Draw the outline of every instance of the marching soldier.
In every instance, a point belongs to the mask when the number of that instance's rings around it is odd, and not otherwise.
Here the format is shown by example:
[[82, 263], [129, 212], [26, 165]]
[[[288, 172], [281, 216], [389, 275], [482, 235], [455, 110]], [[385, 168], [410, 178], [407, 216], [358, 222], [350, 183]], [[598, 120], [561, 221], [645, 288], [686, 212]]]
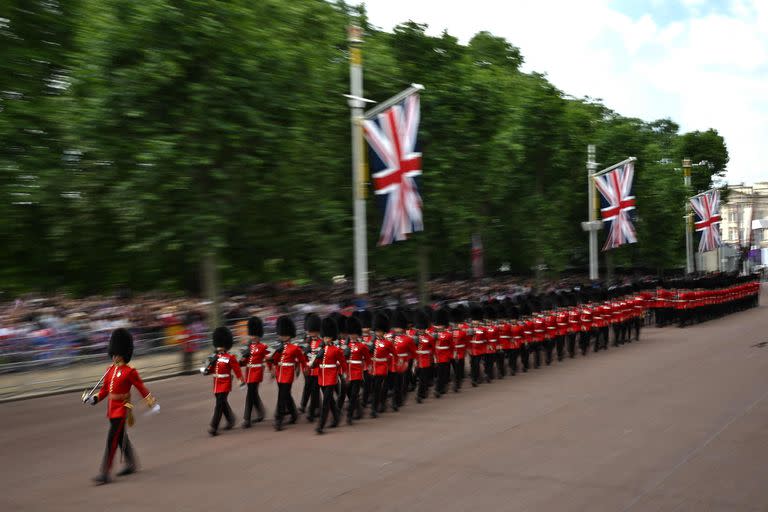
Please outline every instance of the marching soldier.
[[485, 346], [486, 344], [486, 336], [485, 329], [482, 324], [484, 316], [483, 308], [479, 305], [473, 305], [470, 309], [471, 319], [472, 317], [471, 335], [469, 344], [470, 364], [470, 373], [471, 383], [474, 388], [480, 383], [480, 367], [481, 361], [486, 352]]
[[116, 474], [123, 477], [137, 471], [138, 465], [134, 451], [126, 432], [126, 427], [132, 425], [133, 421], [130, 393], [131, 387], [135, 387], [143, 398], [147, 406], [152, 408], [155, 412], [159, 411], [159, 405], [143, 383], [136, 369], [128, 366], [133, 354], [133, 340], [131, 335], [126, 329], [120, 328], [112, 332], [109, 342], [108, 354], [112, 359], [113, 363], [107, 370], [102, 380], [103, 384], [97, 395], [84, 393], [82, 402], [94, 405], [108, 398], [107, 413], [110, 424], [105, 451], [99, 475], [93, 479], [98, 485], [110, 482], [110, 474], [117, 448], [121, 449], [126, 461], [126, 467]]
[[558, 306], [555, 311], [556, 329], [555, 347], [558, 361], [560, 362], [564, 360], [566, 339], [568, 335], [568, 315], [566, 305], [567, 298], [560, 296]]
[[415, 312], [415, 320], [417, 351], [417, 380], [418, 384], [417, 395], [417, 403], [421, 403], [427, 396], [433, 373], [434, 340], [430, 334], [426, 331], [429, 327], [429, 319], [424, 311], [419, 310]]
[[568, 330], [567, 351], [570, 358], [574, 358], [576, 351], [576, 342], [581, 332], [580, 319], [580, 311], [578, 306], [578, 302], [572, 295], [569, 309], [567, 314], [568, 318]]
[[484, 366], [487, 382], [492, 382], [495, 375], [494, 368], [496, 363], [498, 343], [498, 330], [496, 325], [497, 313], [493, 305], [487, 304], [484, 308], [484, 315], [486, 319], [485, 325], [486, 341], [486, 351], [484, 357]]
[[522, 343], [520, 352], [521, 364], [523, 372], [526, 373], [530, 367], [530, 355], [533, 350], [534, 338], [534, 322], [532, 314], [532, 308], [529, 302], [527, 300], [524, 306], [524, 313], [522, 325], [523, 329], [522, 338]]
[[441, 308], [434, 312], [434, 336], [436, 337], [435, 350], [435, 358], [437, 365], [437, 383], [435, 389], [435, 397], [437, 398], [446, 393], [448, 384], [450, 377], [450, 367], [454, 349], [453, 335], [449, 328], [449, 312], [445, 309]]
[[[303, 414], [307, 408], [307, 404], [309, 404], [309, 411], [307, 415], [307, 420], [313, 423], [315, 416], [319, 413], [320, 399], [320, 391], [317, 382], [318, 373], [316, 368], [310, 368], [309, 373], [305, 375], [304, 384], [299, 411]], [[305, 316], [304, 322], [305, 338], [305, 355], [307, 359], [316, 355], [322, 347], [322, 341], [320, 337], [321, 320], [319, 316], [314, 313], [310, 313]]]
[[337, 427], [340, 420], [340, 411], [333, 396], [337, 391], [339, 372], [347, 373], [347, 365], [341, 348], [333, 343], [338, 339], [339, 331], [337, 324], [333, 317], [328, 317], [322, 320], [321, 333], [324, 344], [317, 357], [315, 364], [319, 368], [318, 383], [322, 392], [322, 404], [319, 422], [316, 428], [317, 434], [323, 434], [329, 411], [333, 416], [332, 428]]
[[[370, 354], [373, 354], [374, 344], [374, 335], [372, 331], [372, 313], [368, 310], [363, 310], [358, 312], [358, 318], [362, 327], [362, 341], [366, 346]], [[363, 375], [363, 381], [362, 386], [363, 390], [362, 399], [362, 406], [367, 407], [370, 402], [373, 382], [372, 371], [372, 361], [364, 368]]]
[[[331, 315], [336, 322], [338, 327], [338, 336], [334, 342], [342, 351], [345, 361], [349, 358], [349, 339], [347, 325], [347, 317], [337, 312]], [[338, 383], [337, 386], [338, 398], [337, 405], [339, 410], [342, 411], [347, 395], [347, 383], [344, 373], [340, 373], [337, 379]]]
[[290, 414], [292, 425], [297, 421], [298, 415], [291, 393], [292, 384], [297, 370], [305, 369], [307, 365], [307, 359], [301, 348], [290, 341], [296, 336], [296, 329], [293, 320], [287, 316], [280, 316], [277, 321], [277, 332], [280, 343], [273, 354], [271, 364], [278, 387], [278, 395], [275, 413], [274, 428], [278, 431], [282, 430], [284, 417]]
[[374, 349], [372, 355], [372, 377], [373, 375], [371, 417], [376, 418], [379, 412], [383, 407], [383, 403], [386, 397], [386, 380], [391, 362], [396, 356], [394, 346], [388, 334], [390, 327], [390, 322], [387, 316], [382, 313], [377, 313], [374, 319], [373, 326], [375, 334], [374, 341]]
[[354, 419], [361, 419], [363, 408], [360, 402], [360, 388], [364, 378], [365, 370], [371, 363], [371, 354], [366, 344], [360, 339], [363, 334], [361, 325], [357, 317], [353, 316], [347, 320], [347, 330], [349, 331], [350, 341], [349, 346], [350, 354], [347, 362], [349, 379], [348, 386], [348, 394], [349, 402], [347, 414], [347, 423], [351, 425]]
[[389, 375], [393, 395], [392, 400], [392, 406], [395, 411], [404, 404], [408, 389], [409, 381], [409, 367], [416, 358], [416, 346], [413, 337], [404, 331], [407, 324], [407, 320], [403, 312], [396, 311], [392, 321], [394, 325], [392, 329], [394, 335], [393, 344], [396, 356], [391, 363]]
[[465, 375], [465, 363], [468, 325], [464, 323], [465, 318], [465, 314], [463, 306], [457, 306], [451, 310], [450, 314], [452, 322], [452, 335], [454, 343], [454, 351], [452, 359], [452, 364], [454, 379], [454, 392], [459, 392], [462, 386]]
[[588, 352], [591, 338], [594, 334], [596, 337], [596, 328], [594, 324], [593, 311], [591, 305], [588, 303], [582, 303], [580, 311], [580, 323], [579, 346], [582, 356], [586, 356]]
[[510, 325], [511, 347], [508, 357], [508, 362], [510, 370], [510, 374], [515, 377], [518, 365], [517, 362], [521, 349], [523, 337], [523, 324], [520, 318], [519, 309], [511, 303], [506, 305], [507, 311], [507, 316], [510, 320], [511, 324]]
[[208, 364], [203, 373], [207, 375], [213, 375], [213, 390], [215, 398], [215, 408], [208, 432], [212, 437], [218, 435], [218, 429], [222, 415], [226, 417], [227, 423], [224, 430], [230, 430], [234, 426], [235, 417], [228, 403], [228, 396], [232, 389], [232, 372], [242, 385], [245, 385], [237, 358], [228, 352], [233, 344], [233, 338], [231, 332], [228, 328], [222, 326], [215, 329], [212, 337], [216, 353], [209, 358]]
[[257, 410], [257, 417], [255, 422], [262, 422], [265, 416], [265, 410], [259, 395], [259, 385], [263, 380], [265, 359], [268, 353], [268, 346], [260, 341], [263, 336], [263, 324], [260, 318], [254, 316], [249, 319], [247, 325], [249, 340], [249, 344], [243, 351], [240, 365], [245, 367], [245, 381], [247, 385], [247, 390], [242, 428], [251, 428], [251, 415], [253, 410]]

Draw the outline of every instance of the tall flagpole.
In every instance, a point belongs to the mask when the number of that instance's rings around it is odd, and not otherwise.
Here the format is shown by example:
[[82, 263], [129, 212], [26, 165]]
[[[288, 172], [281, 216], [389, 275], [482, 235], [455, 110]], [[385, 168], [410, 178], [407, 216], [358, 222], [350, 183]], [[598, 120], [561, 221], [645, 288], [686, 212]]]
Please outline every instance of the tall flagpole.
[[361, 122], [363, 118], [363, 81], [361, 47], [362, 43], [362, 28], [352, 25], [348, 29], [348, 39], [350, 55], [350, 88], [349, 105], [351, 109], [352, 151], [352, 179], [354, 226], [354, 271], [355, 295], [363, 295], [368, 293], [368, 271], [366, 229], [365, 196], [364, 192], [365, 182], [363, 174], [363, 139]]
[[588, 222], [582, 222], [582, 228], [589, 232], [589, 277], [593, 282], [599, 278], [598, 267], [598, 254], [597, 233], [602, 227], [602, 221], [597, 220], [595, 187], [593, 181], [598, 165], [595, 160], [595, 145], [588, 145], [588, 158], [586, 166], [587, 172], [588, 196]]
[[[685, 237], [686, 243], [686, 274], [692, 274], [694, 270], [693, 239], [692, 226], [692, 214], [690, 202], [690, 199], [686, 199], [686, 213], [685, 217], [686, 229]], [[690, 158], [684, 158], [682, 164], [683, 170], [684, 184], [686, 188], [686, 193], [690, 195], [691, 189], [691, 169], [692, 167]]]

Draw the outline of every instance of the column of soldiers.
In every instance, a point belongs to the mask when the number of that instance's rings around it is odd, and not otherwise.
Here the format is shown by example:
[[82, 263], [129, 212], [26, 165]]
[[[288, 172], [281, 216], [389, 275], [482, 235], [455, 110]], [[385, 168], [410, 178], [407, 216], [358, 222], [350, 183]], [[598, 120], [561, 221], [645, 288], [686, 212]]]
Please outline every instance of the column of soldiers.
[[[466, 355], [470, 361], [469, 380], [474, 387], [569, 358], [603, 350], [638, 340], [648, 311], [654, 311], [658, 325], [677, 323], [683, 326], [758, 306], [759, 282], [755, 277], [720, 276], [606, 289], [593, 288], [566, 290], [541, 296], [531, 295], [483, 303], [457, 303], [453, 307], [359, 311], [348, 317], [336, 314], [322, 319], [311, 313], [304, 321], [306, 335], [301, 345], [294, 342], [297, 327], [289, 316], [280, 316], [276, 323], [278, 342], [270, 348], [263, 341], [263, 323], [255, 316], [248, 321], [248, 343], [238, 358], [231, 353], [234, 338], [227, 327], [218, 327], [211, 336], [215, 350], [200, 372], [213, 377], [214, 411], [208, 433], [218, 436], [221, 419], [226, 419], [224, 430], [232, 429], [236, 420], [227, 400], [235, 377], [247, 389], [242, 428], [264, 420], [266, 413], [258, 391], [267, 369], [279, 387], [273, 427], [281, 431], [286, 420], [293, 425], [304, 412], [309, 421], [317, 421], [316, 432], [323, 435], [330, 416], [330, 428], [338, 427], [346, 404], [346, 420], [349, 425], [363, 417], [366, 407], [374, 419], [389, 408], [396, 412], [407, 403], [408, 393], [415, 392], [417, 404], [427, 400], [432, 387], [435, 399], [444, 396], [450, 387], [455, 394], [461, 391], [465, 378]], [[101, 471], [94, 480], [100, 484], [110, 482], [112, 465], [119, 447], [127, 466], [117, 476], [129, 475], [137, 470], [136, 458], [125, 429], [133, 423], [130, 389], [135, 386], [153, 412], [159, 411], [159, 405], [141, 380], [137, 371], [127, 365], [133, 354], [133, 339], [128, 331], [119, 328], [110, 337], [109, 354], [114, 363], [90, 392], [83, 393], [83, 403], [94, 405], [107, 399], [110, 425]], [[304, 389], [299, 409], [295, 405], [291, 387], [296, 376], [304, 374]]]

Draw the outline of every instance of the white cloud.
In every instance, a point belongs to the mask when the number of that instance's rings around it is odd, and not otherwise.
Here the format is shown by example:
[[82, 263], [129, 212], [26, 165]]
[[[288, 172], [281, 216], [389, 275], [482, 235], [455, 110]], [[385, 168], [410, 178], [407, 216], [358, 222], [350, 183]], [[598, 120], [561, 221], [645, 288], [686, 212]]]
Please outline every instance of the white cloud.
[[768, 89], [768, 0], [731, 0], [727, 13], [709, 13], [705, 0], [683, 0], [690, 16], [672, 21], [659, 19], [652, 4], [649, 12], [633, 17], [618, 11], [610, 0], [516, 2], [508, 0], [447, 1], [443, 0], [366, 0], [370, 21], [388, 30], [396, 24], [410, 19], [429, 24], [431, 33], [438, 34], [445, 29], [465, 43], [478, 31], [485, 30], [504, 37], [520, 48], [526, 60], [524, 70], [545, 72], [556, 86], [572, 95], [598, 97], [621, 114], [651, 120], [668, 117], [680, 123], [682, 131], [716, 129], [725, 137], [731, 156], [728, 178], [730, 182], [768, 180], [768, 164], [764, 164], [761, 147], [768, 138], [768, 101], [763, 99]]

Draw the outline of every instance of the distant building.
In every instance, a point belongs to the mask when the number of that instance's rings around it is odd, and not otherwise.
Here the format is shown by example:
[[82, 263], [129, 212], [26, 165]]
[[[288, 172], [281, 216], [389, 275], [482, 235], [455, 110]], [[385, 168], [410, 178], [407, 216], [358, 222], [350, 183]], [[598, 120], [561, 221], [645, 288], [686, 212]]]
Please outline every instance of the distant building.
[[768, 182], [760, 182], [750, 186], [740, 185], [729, 186], [728, 202], [721, 205], [721, 236], [725, 244], [743, 246], [749, 241], [750, 231], [754, 227], [752, 248], [768, 248], [768, 196]]

